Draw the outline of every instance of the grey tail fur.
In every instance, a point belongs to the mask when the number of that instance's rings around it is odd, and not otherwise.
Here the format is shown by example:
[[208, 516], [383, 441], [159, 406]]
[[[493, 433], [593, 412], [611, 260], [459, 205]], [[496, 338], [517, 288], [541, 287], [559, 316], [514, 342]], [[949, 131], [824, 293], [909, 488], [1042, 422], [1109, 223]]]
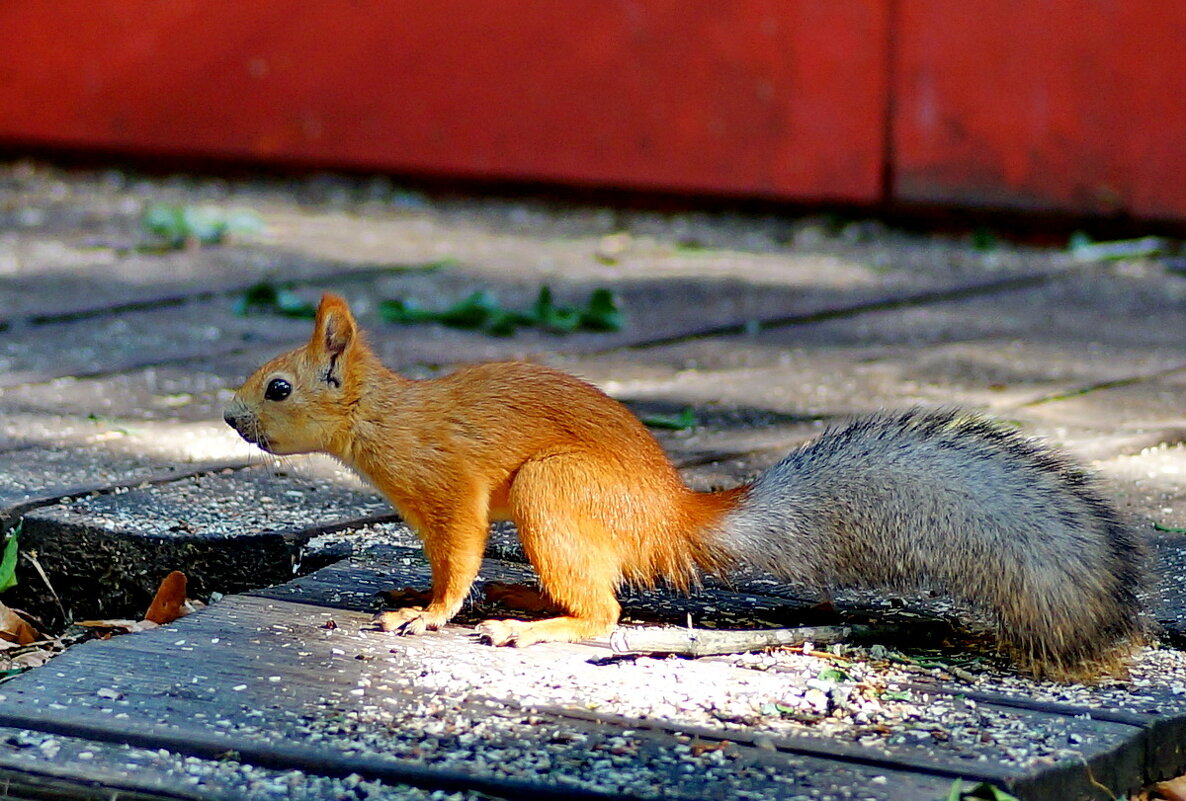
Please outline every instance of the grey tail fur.
[[723, 519], [713, 542], [733, 561], [823, 589], [844, 585], [944, 590], [994, 613], [1003, 646], [1033, 672], [1059, 677], [1081, 673], [1087, 665], [1115, 662], [1114, 652], [1140, 635], [1140, 613], [1135, 591], [1142, 577], [1143, 547], [1088, 476], [1055, 453], [984, 417], [952, 410], [875, 415], [832, 430], [795, 451], [750, 484], [740, 504]]

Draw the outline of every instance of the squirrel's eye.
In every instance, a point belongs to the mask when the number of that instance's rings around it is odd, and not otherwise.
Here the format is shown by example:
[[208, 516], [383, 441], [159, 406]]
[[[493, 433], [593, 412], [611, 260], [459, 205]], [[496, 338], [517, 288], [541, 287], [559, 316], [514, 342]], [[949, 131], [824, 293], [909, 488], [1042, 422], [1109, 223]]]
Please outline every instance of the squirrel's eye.
[[268, 383], [264, 396], [266, 400], [275, 401], [282, 401], [289, 397], [292, 391], [292, 385], [287, 381], [280, 378], [274, 378]]

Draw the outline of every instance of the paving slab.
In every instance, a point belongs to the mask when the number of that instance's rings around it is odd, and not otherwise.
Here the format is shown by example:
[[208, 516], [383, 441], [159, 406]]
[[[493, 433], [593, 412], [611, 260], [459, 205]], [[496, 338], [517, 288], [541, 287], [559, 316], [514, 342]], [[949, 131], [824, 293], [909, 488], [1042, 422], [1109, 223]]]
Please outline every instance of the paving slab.
[[[162, 578], [174, 569], [186, 572], [194, 598], [235, 591], [286, 581], [300, 568], [306, 541], [315, 535], [346, 524], [391, 517], [391, 509], [379, 495], [362, 491], [359, 481], [348, 476], [298, 475], [280, 482], [269, 469], [260, 467], [200, 474], [155, 486], [70, 498], [23, 513], [22, 547], [37, 552], [37, 559], [64, 604], [77, 617], [133, 617], [145, 610]], [[57, 606], [39, 581], [27, 580], [13, 590], [14, 600], [53, 619]]]
[[308, 334], [309, 323], [270, 317], [265, 323], [233, 315], [228, 301], [183, 303], [177, 307], [144, 309], [7, 332], [0, 357], [3, 373], [0, 382], [3, 386], [50, 382], [56, 379], [127, 370], [145, 366], [208, 357], [231, 350], [242, 349], [245, 342], [271, 341], [288, 343]]

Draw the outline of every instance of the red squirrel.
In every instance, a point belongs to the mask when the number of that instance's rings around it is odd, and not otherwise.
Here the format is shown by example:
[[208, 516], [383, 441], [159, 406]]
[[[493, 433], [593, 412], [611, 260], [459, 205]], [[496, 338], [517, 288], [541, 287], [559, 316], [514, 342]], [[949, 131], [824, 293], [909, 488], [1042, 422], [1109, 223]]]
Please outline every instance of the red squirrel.
[[1082, 676], [1113, 666], [1139, 635], [1140, 544], [1085, 474], [1048, 449], [980, 416], [952, 410], [876, 414], [830, 430], [744, 486], [704, 493], [687, 487], [653, 435], [626, 407], [583, 380], [545, 366], [518, 361], [471, 365], [439, 378], [413, 381], [386, 368], [367, 345], [345, 300], [327, 293], [320, 302], [310, 342], [264, 364], [243, 384], [225, 410], [225, 420], [247, 440], [274, 454], [327, 453], [359, 472], [386, 496], [421, 539], [433, 574], [429, 604], [385, 612], [377, 618], [383, 629], [412, 635], [441, 627], [459, 611], [479, 570], [491, 521], [512, 520], [546, 596], [567, 614], [539, 621], [489, 620], [478, 631], [492, 644], [526, 646], [545, 641], [577, 641], [609, 634], [619, 621], [616, 589], [624, 582], [650, 587], [660, 579], [686, 590], [705, 572], [722, 575], [741, 565], [823, 589], [845, 585], [928, 588], [937, 585], [994, 613], [1003, 647], [1035, 675]]

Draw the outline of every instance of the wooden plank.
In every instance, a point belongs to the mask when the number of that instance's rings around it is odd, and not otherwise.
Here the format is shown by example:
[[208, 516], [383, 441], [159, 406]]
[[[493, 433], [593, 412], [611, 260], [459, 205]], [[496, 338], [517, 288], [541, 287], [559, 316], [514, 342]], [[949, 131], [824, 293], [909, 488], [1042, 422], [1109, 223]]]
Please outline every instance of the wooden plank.
[[892, 150], [895, 201], [902, 202], [1181, 219], [1186, 215], [1186, 184], [1180, 143], [1186, 136], [1186, 108], [1166, 100], [1186, 94], [1186, 6], [1173, 2], [1033, 3], [1022, 0], [972, 4], [922, 0], [904, 0], [896, 5], [893, 134]]
[[[1083, 709], [1068, 710], [986, 702], [981, 713], [990, 715], [994, 725], [1007, 729], [1017, 727], [1049, 737], [1064, 730], [1071, 741], [1083, 744], [1083, 759], [1051, 765], [1046, 759], [1019, 766], [995, 764], [1002, 756], [976, 742], [951, 742], [940, 747], [888, 741], [867, 745], [853, 745], [848, 737], [822, 737], [808, 730], [769, 736], [775, 747], [790, 752], [824, 755], [883, 766], [897, 764], [952, 777], [961, 775], [1004, 784], [1026, 797], [1044, 798], [1055, 792], [1068, 798], [1092, 796], [1092, 776], [1119, 789], [1140, 786], [1145, 768], [1146, 738], [1150, 730], [1138, 728], [1160, 721], [1156, 717], [1095, 721], [1083, 717]], [[313, 602], [330, 597], [350, 606], [350, 586], [361, 577], [366, 596], [378, 589], [393, 586], [427, 586], [428, 571], [418, 552], [398, 550], [371, 552], [319, 572], [289, 585], [264, 591], [264, 596], [298, 598]], [[678, 722], [652, 721], [649, 725], [694, 736], [745, 739], [747, 734]], [[488, 559], [481, 572], [484, 579], [516, 581], [516, 572]], [[465, 612], [460, 619], [469, 623], [493, 613], [489, 607], [480, 605]], [[705, 593], [714, 607], [741, 606], [720, 592]], [[652, 594], [646, 600], [661, 609], [668, 599]], [[695, 663], [690, 663], [685, 681], [695, 686]], [[633, 718], [619, 720], [623, 726], [645, 725]], [[474, 656], [460, 650], [455, 655], [459, 663]], [[613, 715], [597, 712], [598, 720], [618, 719]], [[974, 764], [968, 762], [981, 748], [985, 751]], [[554, 711], [565, 704], [547, 707]], [[1170, 713], [1167, 718], [1186, 717]], [[636, 599], [637, 607], [646, 604]]]
[[113, 252], [104, 246], [77, 247], [72, 240], [79, 238], [76, 229], [58, 233], [53, 240], [68, 255], [76, 251], [98, 252], [106, 256], [83, 268], [69, 262], [67, 267], [52, 262], [8, 280], [0, 289], [0, 302], [9, 304], [0, 313], [0, 330], [73, 322], [84, 319], [163, 309], [182, 314], [191, 301], [225, 300], [227, 304], [253, 285], [275, 281], [278, 274], [283, 274], [285, 283], [299, 283], [316, 286], [332, 280], [340, 284], [429, 269], [424, 265], [393, 263], [331, 263], [263, 245], [238, 244], [195, 251], [153, 253]]
[[[786, 259], [784, 281], [774, 285], [746, 280], [743, 275], [687, 275], [614, 281], [556, 279], [549, 283], [559, 304], [583, 305], [595, 288], [612, 288], [626, 320], [620, 332], [576, 332], [563, 336], [527, 327], [508, 338], [432, 325], [400, 326], [383, 322], [376, 309], [383, 299], [408, 298], [428, 307], [446, 308], [477, 291], [490, 292], [504, 308], [528, 310], [539, 295], [541, 282], [475, 268], [360, 276], [344, 275], [298, 283], [301, 297], [315, 304], [323, 290], [338, 291], [354, 303], [375, 348], [392, 367], [534, 357], [553, 352], [590, 353], [791, 326], [882, 310], [919, 306], [1043, 285], [1066, 276], [1058, 270], [1006, 271], [987, 279], [935, 274], [904, 268], [885, 283], [830, 276], [826, 265], [812, 260]], [[205, 359], [240, 373], [307, 339], [311, 321], [265, 314], [243, 317], [234, 313], [233, 296], [195, 294], [195, 300], [175, 307], [135, 307], [124, 311], [19, 328], [6, 334], [14, 346], [0, 388], [51, 381], [55, 378], [105, 376], [157, 365], [187, 364]]]
[[[4, 685], [0, 707], [0, 724], [168, 749], [205, 758], [234, 749], [242, 760], [276, 769], [296, 768], [321, 775], [358, 775], [449, 789], [470, 788], [509, 798], [580, 797], [608, 793], [615, 797], [730, 798], [741, 792], [776, 798], [795, 791], [810, 799], [860, 789], [863, 798], [943, 798], [951, 781], [881, 766], [870, 767], [743, 746], [694, 748], [687, 738], [553, 715], [483, 696], [479, 685], [459, 694], [424, 681], [453, 656], [476, 651], [466, 636], [448, 632], [405, 640], [358, 628], [365, 616], [342, 611], [332, 614], [338, 626], [327, 629], [327, 609], [261, 599], [233, 598], [154, 632], [83, 645], [56, 659], [51, 670], [28, 673]], [[584, 660], [588, 651], [574, 645], [527, 650], [477, 649], [479, 656], [517, 663], [528, 671], [542, 660]], [[447, 661], [428, 664], [423, 659], [435, 652]], [[473, 666], [457, 662], [459, 677]]]
[[[980, 690], [961, 685], [935, 682], [915, 685], [923, 691], [951, 694], [988, 704], [1074, 716], [1101, 721], [1121, 723], [1142, 729], [1140, 746], [1133, 749], [1133, 755], [1144, 755], [1142, 769], [1146, 782], [1171, 778], [1180, 775], [1186, 766], [1186, 699], [1180, 690], [1158, 686], [1144, 686], [1128, 691], [1089, 693], [1082, 697], [1053, 702], [1038, 700], [1018, 692], [1017, 688]], [[1110, 776], [1094, 775], [1102, 783], [1119, 788], [1125, 778], [1113, 769]], [[1096, 701], [1089, 706], [1084, 700]]]
[[[269, 733], [315, 718], [334, 717], [370, 699], [385, 711], [384, 699], [426, 692], [434, 699], [459, 693], [466, 703], [515, 709], [508, 719], [539, 708], [555, 720], [587, 719], [588, 705], [607, 693], [620, 698], [627, 690], [614, 684], [625, 667], [583, 685], [575, 697], [564, 676], [601, 650], [584, 646], [544, 646], [525, 650], [480, 648], [467, 633], [455, 630], [408, 639], [365, 630], [364, 616], [347, 610], [244, 597], [226, 600], [159, 633], [121, 638], [103, 646], [77, 648], [55, 661], [54, 678], [41, 671], [7, 684], [0, 725], [80, 726], [79, 712], [109, 722], [114, 711], [136, 709], [137, 737], [176, 749], [176, 740], [202, 744], [201, 748], [231, 747], [226, 741], [192, 733], [182, 721], [192, 721], [203, 731], [243, 730], [248, 739], [260, 737], [259, 710], [269, 710]], [[851, 771], [861, 766], [877, 771], [917, 770], [949, 782], [955, 776], [992, 780], [1016, 788], [1024, 798], [1044, 798], [1054, 791], [1073, 799], [1091, 787], [1081, 762], [1000, 766], [978, 740], [952, 742], [941, 747], [894, 741], [857, 745], [848, 738], [774, 729], [762, 741], [789, 758], [840, 759]], [[1091, 770], [1117, 786], [1139, 784], [1147, 738], [1153, 735], [1125, 722], [1092, 721], [1050, 710], [1021, 710], [986, 702], [979, 711], [989, 725], [1030, 733], [1029, 737], [1073, 737]], [[595, 723], [631, 730], [643, 726], [666, 736], [749, 742], [758, 751], [752, 728], [652, 718], [649, 723], [614, 712], [612, 706], [597, 711]], [[403, 551], [382, 562], [391, 572], [371, 571], [372, 580], [397, 585], [421, 582], [426, 570], [413, 551]], [[734, 669], [727, 681], [707, 663], [680, 664], [681, 687], [691, 688], [756, 681], [754, 672]], [[287, 751], [277, 758], [268, 744], [248, 744], [274, 768], [309, 755]], [[508, 696], [500, 693], [508, 677], [533, 675], [533, 683]], [[73, 730], [98, 738], [103, 726]], [[323, 580], [350, 581], [341, 570]], [[471, 671], [485, 678], [476, 684], [464, 678]], [[45, 708], [51, 697], [62, 709]], [[345, 593], [341, 604], [355, 605]], [[388, 729], [393, 721], [378, 716]]]
[[152, 454], [129, 454], [92, 447], [69, 447], [65, 448], [34, 448], [0, 452], [0, 529], [5, 529], [31, 510], [55, 503], [61, 499], [165, 483], [217, 470], [236, 469], [247, 465], [244, 460], [230, 461], [187, 462], [182, 459], [154, 458]]
[[[158, 486], [81, 498], [27, 511], [23, 516], [22, 548], [38, 553], [38, 561], [69, 611], [85, 618], [137, 616], [145, 611], [161, 579], [174, 569], [186, 572], [192, 596], [205, 598], [212, 592], [233, 592], [288, 580], [297, 571], [308, 539], [326, 531], [371, 520], [391, 519], [390, 506], [376, 494], [360, 492], [358, 479], [304, 475], [284, 483], [263, 467], [187, 477]], [[59, 609], [40, 581], [24, 581], [13, 590], [13, 601], [49, 618], [60, 617]], [[300, 460], [289, 468], [299, 475]]]
[[[347, 559], [282, 584], [250, 591], [253, 596], [358, 611], [375, 609], [375, 593], [406, 587], [425, 589], [431, 586], [431, 573], [418, 542], [402, 522], [383, 525], [385, 545], [373, 545]], [[718, 588], [706, 590], [700, 598], [662, 590], [643, 591], [624, 588], [620, 594], [624, 615], [652, 623], [685, 623], [690, 613], [700, 618], [707, 612], [714, 612], [718, 621], [743, 614], [753, 623], [777, 625], [785, 620], [789, 609], [801, 608], [814, 602], [789, 593], [783, 598], [754, 593], [732, 592]], [[489, 582], [537, 585], [536, 573], [527, 562], [512, 525], [500, 524], [492, 528], [481, 570], [471, 600], [479, 602]], [[468, 608], [462, 612], [461, 620], [477, 622], [475, 615], [492, 615], [491, 608], [483, 605], [478, 609]]]
[[0, 10], [0, 44], [11, 67], [0, 81], [0, 137], [9, 142], [498, 179], [549, 181], [640, 189], [873, 202], [879, 199], [886, 83], [887, 3], [652, 1], [627, 7], [588, 0], [561, 4], [531, 0], [511, 10], [463, 3], [366, 2], [330, 9], [316, 3], [166, 4], [128, 0], [114, 5], [67, 1], [49, 13], [34, 2], [8, 2]]
[[[1150, 549], [1154, 555], [1156, 567], [1156, 580], [1153, 595], [1153, 611], [1166, 636], [1175, 646], [1180, 648], [1186, 645], [1186, 587], [1180, 579], [1186, 572], [1186, 537], [1181, 533], [1166, 532], [1149, 537]], [[1186, 731], [1181, 741], [1186, 749]]]
[[[51, 769], [36, 771], [25, 768], [14, 770], [0, 767], [0, 797], [22, 801], [204, 801], [211, 796], [176, 791], [169, 789], [140, 789], [137, 782], [120, 782], [114, 786], [108, 781], [95, 778], [100, 769], [86, 779], [78, 775], [78, 771], [66, 772]], [[5, 762], [4, 757], [0, 755], [0, 762]]]
[[[967, 698], [994, 707], [1010, 707], [1041, 713], [1135, 726], [1126, 746], [1100, 756], [1092, 765], [1094, 778], [1116, 788], [1132, 784], [1136, 774], [1155, 779], [1177, 775], [1186, 765], [1186, 698], [1179, 689], [1143, 685], [1131, 688], [1072, 689], [1078, 700], [1039, 701], [1023, 693], [1030, 685], [1016, 682], [998, 690], [990, 679], [985, 690], [959, 683], [932, 682], [909, 685], [923, 692]], [[792, 590], [760, 579], [741, 582], [748, 592], [731, 591], [710, 585], [689, 597], [661, 591], [622, 592], [624, 622], [682, 624], [690, 615], [697, 625], [732, 627], [800, 625], [812, 600], [789, 593], [771, 597], [770, 593]], [[261, 597], [363, 611], [376, 609], [376, 594], [397, 587], [428, 588], [431, 576], [419, 549], [378, 547], [285, 584], [252, 592]], [[483, 583], [490, 581], [534, 584], [534, 573], [525, 565], [507, 564], [504, 559], [524, 560], [510, 528], [496, 529], [487, 554], [502, 558], [485, 560], [472, 601], [457, 618], [459, 623], [470, 626], [487, 617], [523, 616], [522, 612], [482, 602]], [[1038, 797], [1076, 782], [1083, 786], [1084, 775], [1058, 776], [1050, 770], [1040, 770], [1005, 780], [1015, 789]], [[884, 617], [887, 609], [874, 607], [861, 593], [838, 593], [849, 615]], [[1157, 609], [1162, 618], [1173, 603], [1163, 598]], [[922, 617], [915, 621], [920, 638], [929, 619]], [[1183, 550], [1175, 541], [1171, 555], [1181, 562]], [[1178, 575], [1171, 566], [1162, 567], [1166, 575]], [[1167, 579], [1161, 582], [1172, 593], [1173, 583]], [[1049, 694], [1055, 689], [1044, 685], [1041, 694]], [[1180, 534], [1168, 538], [1181, 541]]]
[[[20, 729], [0, 727], [0, 741], [6, 746], [0, 750], [0, 798], [27, 801], [198, 801], [214, 800], [239, 801], [246, 798], [246, 792], [227, 784], [226, 779], [232, 777], [245, 785], [250, 780], [225, 762], [201, 761], [156, 750], [132, 748], [128, 745]], [[275, 780], [261, 771], [256, 780]]]

